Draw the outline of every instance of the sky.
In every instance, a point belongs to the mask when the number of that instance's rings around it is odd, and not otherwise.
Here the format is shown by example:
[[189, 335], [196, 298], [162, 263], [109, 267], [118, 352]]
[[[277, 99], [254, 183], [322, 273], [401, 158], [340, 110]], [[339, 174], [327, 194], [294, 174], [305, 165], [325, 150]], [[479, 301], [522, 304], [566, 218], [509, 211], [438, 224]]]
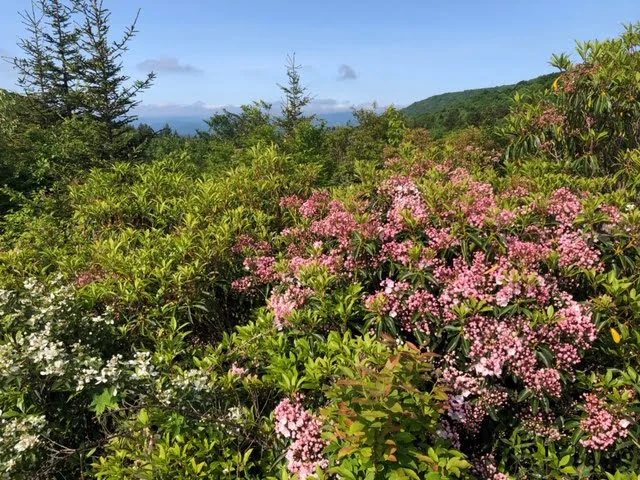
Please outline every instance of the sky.
[[[551, 53], [574, 52], [575, 40], [603, 39], [618, 36], [624, 23], [640, 21], [640, 2], [636, 0], [502, 0], [397, 0], [393, 1], [327, 0], [316, 1], [302, 0], [103, 0], [112, 13], [112, 32], [117, 35], [132, 19], [140, 7], [138, 34], [130, 44], [130, 50], [124, 58], [126, 74], [138, 79], [151, 69], [158, 74], [154, 86], [143, 94], [141, 110], [149, 114], [195, 114], [223, 106], [244, 104], [261, 99], [275, 103], [281, 96], [276, 83], [286, 83], [285, 62], [288, 54], [295, 53], [303, 81], [315, 98], [312, 110], [320, 112], [340, 111], [375, 101], [380, 105], [406, 105], [438, 93], [512, 83], [554, 71], [548, 64]], [[0, 0], [0, 56], [20, 55], [16, 42], [25, 34], [18, 12], [30, 6], [30, 0]], [[15, 88], [15, 73], [4, 63], [0, 68], [0, 88]]]

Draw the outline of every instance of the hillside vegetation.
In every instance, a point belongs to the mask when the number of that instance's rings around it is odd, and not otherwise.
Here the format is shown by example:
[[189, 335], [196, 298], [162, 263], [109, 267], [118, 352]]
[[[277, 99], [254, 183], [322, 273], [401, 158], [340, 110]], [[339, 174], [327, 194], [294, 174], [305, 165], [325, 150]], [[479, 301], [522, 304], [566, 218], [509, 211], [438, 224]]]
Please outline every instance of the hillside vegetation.
[[[640, 24], [634, 24], [615, 39], [578, 44], [579, 64], [557, 55], [551, 60], [561, 73], [550, 89], [517, 98], [493, 139], [474, 127], [435, 140], [428, 130], [408, 127], [399, 111], [356, 111], [357, 125], [329, 129], [302, 114], [310, 96], [302, 86], [295, 57], [287, 61], [283, 108], [277, 115], [262, 101], [214, 115], [194, 138], [130, 127], [133, 117], [101, 115], [83, 81], [55, 82], [0, 97], [0, 164], [10, 179], [0, 220], [0, 478], [15, 479], [244, 479], [248, 480], [367, 479], [582, 479], [637, 480], [640, 469], [640, 296], [640, 207]], [[108, 13], [98, 1], [77, 2], [66, 11], [61, 0], [43, 2], [52, 23], [64, 11], [77, 21], [61, 22], [66, 51], [79, 51], [74, 76], [97, 61], [82, 41], [95, 24], [108, 25]], [[53, 79], [62, 69], [54, 57], [41, 70]]]
[[414, 126], [427, 128], [436, 137], [441, 137], [449, 133], [469, 127], [493, 127], [509, 113], [516, 92], [525, 95], [541, 92], [550, 87], [559, 74], [552, 73], [514, 84], [488, 88], [483, 88], [440, 94], [415, 102], [402, 110]]

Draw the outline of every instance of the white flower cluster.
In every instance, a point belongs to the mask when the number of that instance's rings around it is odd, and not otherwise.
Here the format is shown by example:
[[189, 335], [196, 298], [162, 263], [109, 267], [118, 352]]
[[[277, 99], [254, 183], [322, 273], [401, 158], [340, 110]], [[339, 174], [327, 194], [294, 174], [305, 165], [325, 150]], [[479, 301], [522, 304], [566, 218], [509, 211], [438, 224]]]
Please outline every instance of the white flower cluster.
[[29, 334], [27, 337], [18, 338], [17, 345], [23, 348], [24, 353], [28, 356], [31, 362], [43, 365], [43, 369], [40, 372], [41, 375], [46, 376], [54, 375], [59, 376], [64, 375], [68, 362], [64, 344], [59, 340], [54, 339], [51, 330], [51, 323], [46, 323], [42, 331]]
[[14, 347], [10, 344], [0, 344], [0, 378], [4, 376], [14, 376], [19, 374], [21, 370], [19, 361], [14, 355]]
[[74, 292], [70, 285], [61, 285], [58, 278], [49, 289], [32, 279], [24, 282], [25, 294], [19, 296], [13, 292], [0, 289], [0, 317], [8, 318], [15, 327], [13, 332], [6, 336], [4, 342], [0, 339], [0, 378], [20, 375], [25, 367], [33, 368], [40, 376], [65, 380], [79, 391], [90, 385], [99, 385], [117, 382], [127, 370], [132, 370], [131, 379], [147, 379], [153, 375], [153, 367], [150, 363], [150, 353], [139, 353], [131, 360], [125, 361], [120, 354], [105, 361], [90, 345], [92, 340], [79, 340], [69, 345], [69, 331], [85, 332], [97, 339], [98, 335], [108, 334], [110, 326], [114, 324], [113, 312], [109, 308], [101, 315], [86, 315], [73, 310]]
[[135, 353], [134, 359], [127, 361], [127, 365], [132, 369], [131, 378], [135, 380], [143, 380], [150, 379], [156, 376], [155, 366], [152, 364], [150, 352], [140, 351]]
[[248, 419], [245, 411], [240, 407], [232, 407], [228, 409], [227, 413], [221, 420], [221, 425], [229, 435], [240, 435], [242, 431], [243, 431]]
[[133, 359], [129, 360], [124, 360], [121, 354], [114, 355], [102, 367], [102, 361], [98, 359], [92, 358], [87, 359], [88, 363], [79, 373], [76, 377], [77, 385], [75, 390], [80, 391], [88, 386], [105, 384], [119, 386], [122, 380], [129, 379], [135, 381], [149, 381], [157, 377], [157, 372], [152, 360], [150, 352], [136, 352]]
[[179, 389], [186, 390], [193, 390], [201, 392], [206, 391], [210, 391], [212, 387], [209, 374], [207, 372], [200, 369], [191, 369], [183, 371], [177, 378], [175, 378], [172, 383]]
[[0, 411], [0, 446], [0, 474], [8, 474], [22, 458], [24, 454], [28, 452], [41, 443], [41, 435], [46, 425], [46, 420], [44, 416], [40, 415], [30, 415], [19, 417], [3, 418], [3, 412]]

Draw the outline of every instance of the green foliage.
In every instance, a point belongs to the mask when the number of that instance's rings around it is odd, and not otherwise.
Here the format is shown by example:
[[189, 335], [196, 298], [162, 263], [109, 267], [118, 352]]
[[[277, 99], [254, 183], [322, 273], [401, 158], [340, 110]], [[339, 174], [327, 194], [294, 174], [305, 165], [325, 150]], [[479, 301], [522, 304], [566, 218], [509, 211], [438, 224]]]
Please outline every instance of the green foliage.
[[250, 105], [242, 105], [240, 113], [235, 113], [225, 110], [221, 113], [213, 115], [210, 119], [205, 121], [210, 129], [198, 133], [199, 137], [225, 144], [229, 144], [236, 148], [251, 147], [261, 142], [266, 143], [275, 142], [278, 138], [278, 133], [272, 117], [270, 113], [271, 105], [261, 100]]
[[329, 167], [334, 173], [333, 182], [345, 184], [356, 180], [358, 165], [369, 164], [375, 167], [381, 165], [387, 156], [391, 156], [392, 152], [387, 151], [386, 146], [397, 147], [400, 140], [405, 132], [404, 117], [402, 113], [391, 106], [382, 114], [376, 113], [375, 106], [371, 109], [364, 108], [353, 111], [357, 124], [352, 126], [337, 127], [328, 133], [328, 157]]
[[459, 453], [446, 449], [446, 443], [435, 440], [439, 417], [442, 413], [442, 404], [447, 395], [436, 387], [430, 393], [427, 386], [432, 372], [431, 355], [422, 353], [413, 345], [401, 349], [383, 365], [364, 365], [354, 368], [346, 366], [340, 370], [346, 376], [328, 389], [327, 397], [331, 405], [322, 412], [333, 427], [327, 435], [330, 442], [329, 454], [336, 459], [336, 466], [329, 468], [329, 473], [337, 474], [342, 478], [377, 478], [394, 479], [425, 478], [429, 479], [462, 478], [470, 465]]
[[130, 114], [131, 110], [139, 104], [138, 94], [150, 87], [155, 77], [153, 72], [148, 74], [144, 80], [138, 80], [129, 85], [130, 78], [123, 73], [122, 55], [128, 50], [128, 44], [135, 35], [138, 15], [125, 31], [122, 38], [114, 41], [110, 37], [110, 19], [111, 13], [103, 4], [103, 0], [84, 0], [79, 8], [83, 16], [80, 31], [80, 47], [86, 56], [83, 60], [79, 75], [80, 84], [84, 87], [80, 92], [81, 104], [81, 111], [100, 124], [100, 136], [102, 140], [102, 149], [108, 160], [119, 159], [130, 147], [123, 137], [127, 130], [125, 129], [136, 117]]
[[[6, 184], [0, 228], [0, 476], [8, 478], [191, 479], [301, 480], [305, 478], [386, 479], [637, 479], [640, 405], [640, 291], [637, 267], [640, 257], [640, 150], [637, 141], [637, 53], [637, 27], [631, 26], [621, 39], [578, 46], [586, 65], [573, 65], [563, 55], [552, 60], [563, 72], [553, 87], [534, 102], [519, 101], [506, 122], [508, 157], [483, 129], [466, 128], [437, 139], [428, 130], [407, 128], [407, 117], [397, 109], [356, 111], [357, 124], [334, 129], [300, 116], [304, 94], [289, 105], [291, 123], [283, 128], [263, 101], [212, 117], [196, 139], [119, 126], [116, 143], [110, 140], [103, 120], [85, 114], [43, 123], [40, 99], [0, 91], [0, 171]], [[556, 127], [522, 132], [521, 125], [538, 125], [551, 104], [571, 126], [597, 114], [588, 137]], [[117, 162], [104, 162], [118, 145], [128, 145]], [[295, 62], [291, 61], [290, 80], [299, 87]], [[550, 141], [553, 149], [535, 151], [540, 142]], [[107, 14], [96, 0], [95, 19]]]
[[516, 104], [500, 132], [509, 143], [506, 153], [507, 157], [517, 160], [528, 155], [541, 155], [559, 162], [565, 162], [574, 170], [582, 173], [593, 174], [604, 172], [626, 177], [628, 167], [633, 169], [633, 163], [629, 161], [628, 152], [640, 147], [640, 77], [638, 73], [640, 62], [637, 49], [640, 44], [640, 24], [627, 25], [622, 35], [616, 39], [578, 43], [576, 49], [580, 57], [580, 63], [571, 63], [566, 56], [554, 56], [551, 63], [561, 70], [561, 74], [550, 89], [532, 96], [520, 95], [515, 96]]
[[553, 81], [557, 78], [557, 74], [548, 74], [529, 80], [520, 82], [516, 84], [441, 94], [414, 103], [403, 109], [403, 113], [410, 119], [415, 126], [427, 128], [435, 138], [439, 138], [449, 133], [469, 127], [492, 127], [498, 124], [509, 112], [513, 96], [517, 91], [521, 94], [533, 94], [550, 87]]
[[[19, 196], [44, 188], [54, 188], [62, 182], [67, 182], [76, 177], [86, 168], [99, 164], [103, 152], [100, 137], [100, 125], [87, 118], [79, 117], [72, 117], [47, 127], [42, 126], [30, 113], [31, 99], [0, 90], [0, 170], [3, 180], [4, 193], [0, 194], [0, 212], [21, 202]], [[128, 137], [134, 138], [132, 130]]]
[[79, 40], [80, 34], [79, 29], [72, 25], [78, 3], [67, 4], [61, 0], [32, 0], [31, 9], [25, 11], [21, 16], [29, 37], [20, 39], [18, 45], [22, 50], [25, 57], [12, 59], [19, 76], [19, 83], [27, 94], [37, 98], [41, 105], [40, 112], [43, 121], [55, 121], [60, 118], [69, 118], [78, 111], [79, 101], [76, 90], [78, 86], [78, 73], [82, 59], [80, 52]]

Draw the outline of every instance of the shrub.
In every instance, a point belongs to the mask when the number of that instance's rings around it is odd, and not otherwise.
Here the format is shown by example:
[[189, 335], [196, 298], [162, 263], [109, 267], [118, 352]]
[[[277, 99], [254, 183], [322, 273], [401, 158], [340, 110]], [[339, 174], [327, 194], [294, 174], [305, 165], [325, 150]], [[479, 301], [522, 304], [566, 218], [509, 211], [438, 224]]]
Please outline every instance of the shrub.
[[508, 158], [520, 158], [524, 155], [535, 153], [563, 162], [569, 162], [576, 171], [587, 173], [616, 172], [625, 164], [624, 157], [626, 151], [638, 148], [640, 139], [640, 111], [638, 75], [640, 64], [640, 55], [637, 50], [640, 43], [640, 23], [627, 25], [622, 35], [616, 39], [578, 43], [576, 50], [580, 57], [580, 63], [572, 63], [566, 55], [553, 56], [551, 63], [560, 69], [561, 75], [554, 83], [552, 89], [531, 98], [515, 96], [516, 103], [501, 132], [509, 141], [506, 153]]

